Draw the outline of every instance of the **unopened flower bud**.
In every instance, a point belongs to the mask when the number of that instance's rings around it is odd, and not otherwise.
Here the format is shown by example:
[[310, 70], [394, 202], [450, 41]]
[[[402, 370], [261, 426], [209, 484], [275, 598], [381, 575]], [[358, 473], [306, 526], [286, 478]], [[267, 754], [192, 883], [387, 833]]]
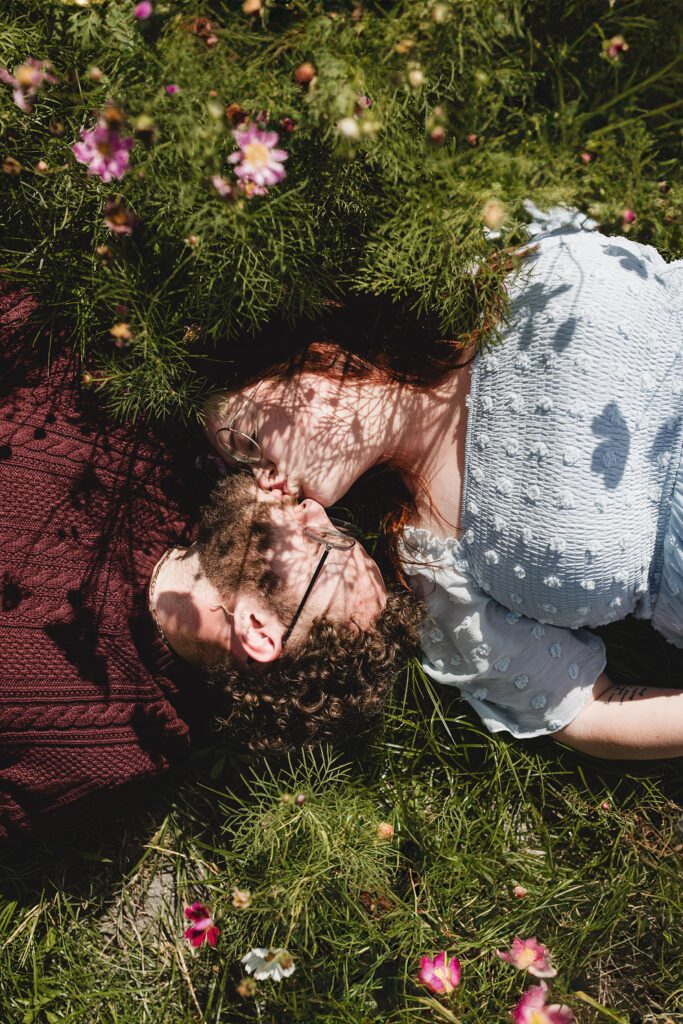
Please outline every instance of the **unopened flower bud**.
[[312, 82], [316, 75], [316, 69], [313, 64], [309, 62], [305, 62], [296, 68], [294, 75], [294, 80], [301, 85], [307, 85]]
[[503, 204], [496, 200], [491, 200], [486, 203], [482, 212], [482, 219], [487, 228], [493, 231], [498, 231], [502, 225], [506, 215], [506, 210]]
[[207, 47], [212, 48], [216, 46], [218, 42], [218, 38], [215, 34], [210, 34], [205, 40]]
[[103, 266], [110, 266], [114, 259], [114, 254], [111, 248], [107, 245], [99, 245], [96, 249], [96, 254], [98, 258]]
[[199, 236], [195, 234], [190, 234], [184, 239], [187, 245], [193, 248], [199, 244], [200, 240]]
[[636, 220], [636, 214], [633, 210], [629, 209], [624, 209], [622, 213], [622, 217], [625, 224], [633, 224]]
[[237, 888], [233, 888], [232, 893], [232, 904], [235, 909], [248, 909], [251, 903], [252, 898], [249, 890], [242, 890]]
[[429, 137], [431, 142], [436, 145], [441, 145], [445, 141], [446, 131], [443, 126], [437, 125], [431, 131]]
[[450, 12], [447, 4], [443, 3], [436, 3], [431, 11], [432, 20], [437, 24], [441, 24], [447, 20]]
[[606, 811], [610, 809], [610, 804], [609, 800], [606, 800], [601, 803], [601, 809], [606, 810]]
[[392, 839], [395, 831], [393, 825], [388, 822], [381, 822], [377, 827], [377, 837], [387, 841]]
[[466, 136], [467, 141], [470, 146], [476, 146], [478, 142], [478, 137], [476, 133], [471, 133]]
[[240, 981], [236, 987], [236, 992], [241, 996], [245, 998], [250, 998], [256, 995], [258, 987], [256, 981], [252, 978], [245, 978]]
[[587, 164], [591, 162], [593, 158], [591, 153], [586, 151], [581, 153], [580, 158], [583, 163]]
[[49, 169], [49, 165], [46, 161], [41, 159], [36, 163], [35, 168], [37, 172], [44, 173]]
[[425, 77], [421, 67], [414, 67], [408, 70], [407, 79], [410, 86], [415, 89], [420, 88], [425, 82]]
[[96, 66], [91, 66], [87, 72], [87, 76], [89, 80], [95, 83], [99, 83], [102, 79], [104, 75], [103, 71]]
[[344, 117], [337, 124], [337, 128], [341, 135], [352, 140], [360, 138], [360, 129], [358, 121], [352, 117]]
[[513, 888], [513, 893], [516, 898], [521, 899], [527, 896], [528, 891], [523, 885], [516, 884]]
[[214, 89], [210, 89], [212, 90], [209, 90], [208, 95], [210, 98], [215, 98], [218, 96], [218, 92]]
[[20, 174], [22, 166], [18, 160], [10, 156], [8, 156], [3, 159], [2, 169], [5, 174], [16, 176]]
[[283, 793], [280, 798], [281, 802], [286, 805], [293, 804], [293, 798], [290, 793]]
[[298, 792], [294, 799], [295, 804], [300, 807], [304, 805], [306, 801], [306, 797], [304, 793]]
[[90, 372], [86, 371], [81, 375], [81, 383], [82, 387], [87, 389], [91, 387], [94, 382], [94, 377]]

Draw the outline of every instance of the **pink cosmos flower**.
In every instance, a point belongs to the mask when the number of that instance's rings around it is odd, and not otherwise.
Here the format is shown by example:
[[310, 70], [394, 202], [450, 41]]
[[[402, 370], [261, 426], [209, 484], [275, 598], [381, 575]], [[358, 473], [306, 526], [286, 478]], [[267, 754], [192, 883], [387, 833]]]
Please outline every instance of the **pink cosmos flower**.
[[446, 952], [442, 951], [433, 958], [422, 956], [419, 979], [427, 988], [436, 993], [450, 994], [459, 983], [461, 975], [461, 968], [456, 956], [447, 961]]
[[186, 917], [194, 923], [184, 931], [184, 936], [195, 948], [201, 946], [205, 940], [211, 947], [215, 947], [221, 930], [215, 925], [206, 906], [199, 902], [195, 902], [184, 910]]
[[71, 148], [77, 160], [88, 165], [88, 176], [100, 176], [105, 183], [115, 178], [122, 178], [128, 170], [129, 162], [129, 155], [134, 143], [134, 137], [121, 138], [118, 132], [102, 121], [93, 129], [81, 131], [81, 142], [73, 144]]
[[549, 954], [545, 946], [541, 944], [533, 937], [523, 940], [515, 936], [511, 949], [507, 953], [497, 949], [497, 954], [502, 960], [511, 964], [519, 970], [526, 970], [532, 975], [542, 978], [556, 977], [557, 971], [550, 965]]
[[134, 11], [135, 17], [142, 20], [148, 19], [153, 13], [153, 4], [148, 0], [142, 0], [135, 6]]
[[13, 76], [5, 67], [0, 67], [0, 81], [13, 87], [13, 101], [24, 112], [31, 113], [33, 109], [31, 101], [36, 95], [43, 82], [56, 83], [60, 80], [48, 72], [53, 68], [49, 61], [40, 61], [34, 58], [29, 58], [26, 62], [15, 67]]
[[572, 1024], [575, 1018], [571, 1009], [565, 1005], [557, 1004], [546, 1005], [547, 986], [543, 983], [540, 985], [531, 987], [524, 993], [511, 1013], [514, 1024]]
[[[285, 150], [275, 148], [279, 140], [278, 132], [264, 131], [252, 124], [246, 128], [240, 128], [232, 132], [233, 137], [239, 148], [228, 157], [228, 161], [235, 165], [235, 175], [245, 183], [251, 183], [260, 190], [279, 183], [285, 178], [286, 174], [282, 164], [289, 156]], [[255, 194], [265, 194], [261, 190]]]

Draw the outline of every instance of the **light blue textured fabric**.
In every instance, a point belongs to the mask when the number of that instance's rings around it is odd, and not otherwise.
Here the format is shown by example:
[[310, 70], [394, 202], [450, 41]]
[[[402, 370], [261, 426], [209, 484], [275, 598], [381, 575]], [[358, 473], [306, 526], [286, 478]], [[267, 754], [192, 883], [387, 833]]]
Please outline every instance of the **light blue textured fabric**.
[[683, 483], [677, 483], [683, 440], [683, 260], [668, 264], [654, 248], [578, 227], [572, 211], [554, 211], [553, 231], [532, 224], [537, 249], [511, 284], [512, 314], [501, 344], [474, 359], [470, 392], [462, 512], [462, 539], [441, 543], [422, 530], [406, 530], [403, 556], [414, 584], [427, 601], [431, 621], [424, 638], [425, 668], [438, 681], [458, 685], [492, 732], [503, 728], [522, 738], [557, 731], [579, 713], [605, 663], [603, 643], [582, 627], [602, 625], [630, 614], [650, 619], [669, 641], [683, 647]]

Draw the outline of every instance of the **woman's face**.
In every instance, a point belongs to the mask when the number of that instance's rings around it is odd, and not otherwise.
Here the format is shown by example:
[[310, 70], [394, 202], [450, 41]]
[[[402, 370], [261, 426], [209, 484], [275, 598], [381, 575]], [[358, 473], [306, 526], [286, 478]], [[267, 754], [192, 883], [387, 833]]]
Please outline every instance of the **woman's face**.
[[[359, 393], [349, 382], [331, 380], [314, 374], [305, 373], [292, 380], [281, 381], [266, 379], [229, 397], [221, 408], [221, 425], [230, 424], [234, 429], [255, 439], [263, 452], [261, 462], [251, 467], [261, 488], [297, 498], [311, 498], [326, 507], [335, 504], [370, 465], [363, 443], [362, 417], [371, 411], [363, 408]], [[221, 448], [219, 434], [218, 446], [227, 462], [230, 458]]]

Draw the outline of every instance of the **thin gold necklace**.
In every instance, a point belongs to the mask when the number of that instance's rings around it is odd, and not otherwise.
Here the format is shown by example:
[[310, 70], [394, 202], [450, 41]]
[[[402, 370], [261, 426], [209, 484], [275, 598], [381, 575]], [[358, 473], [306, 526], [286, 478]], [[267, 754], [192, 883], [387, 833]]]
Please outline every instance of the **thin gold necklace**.
[[160, 570], [176, 548], [169, 548], [157, 563], [153, 571], [148, 590], [148, 608], [157, 629], [163, 641], [169, 650], [173, 650], [161, 627], [155, 610], [152, 603], [153, 600], [154, 590]]

